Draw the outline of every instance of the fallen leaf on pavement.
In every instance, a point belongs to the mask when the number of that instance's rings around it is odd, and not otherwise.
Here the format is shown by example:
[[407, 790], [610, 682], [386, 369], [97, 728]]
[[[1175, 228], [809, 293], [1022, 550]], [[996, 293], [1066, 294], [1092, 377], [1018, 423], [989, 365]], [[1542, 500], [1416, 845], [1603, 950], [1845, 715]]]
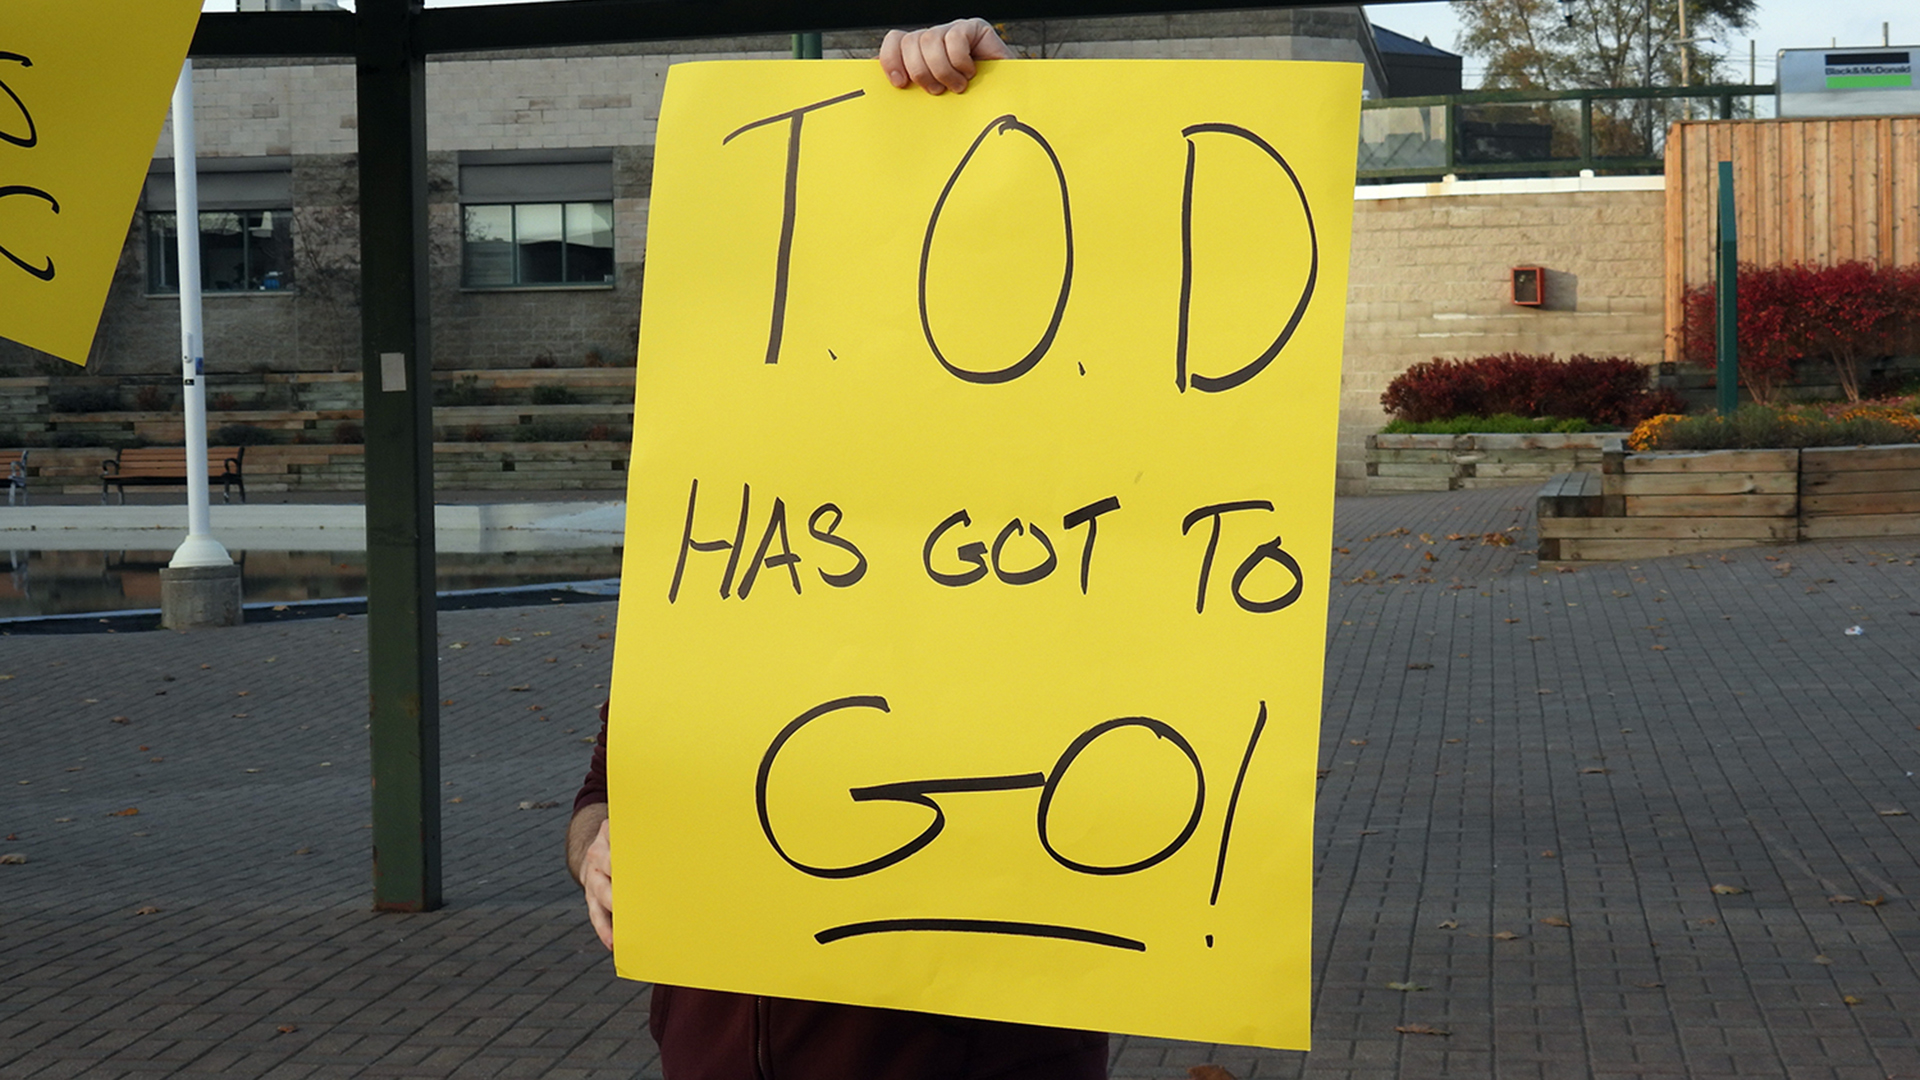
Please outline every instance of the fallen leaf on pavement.
[[125, 817], [136, 816], [141, 811], [136, 807], [129, 807], [118, 811], [111, 812], [106, 816]]
[[1506, 941], [1520, 940], [1523, 935], [1509, 931], [1501, 931], [1491, 935], [1495, 940]]
[[1427, 986], [1409, 981], [1407, 982], [1390, 982], [1386, 984], [1387, 989], [1403, 992], [1415, 992], [1427, 990]]
[[1850, 1007], [1865, 1004], [1864, 999], [1851, 995], [1845, 995], [1842, 999], [1843, 1003]]
[[1216, 1065], [1189, 1066], [1188, 1073], [1189, 1080], [1237, 1080], [1228, 1070]]
[[1348, 739], [1349, 745], [1356, 746], [1363, 746], [1368, 744], [1368, 740], [1363, 738], [1357, 738], [1353, 739]]
[[1885, 809], [1877, 812], [1879, 816], [1888, 817], [1908, 816], [1908, 812], [1903, 809]]
[[1413, 1023], [1404, 1025], [1396, 1025], [1395, 1031], [1402, 1034], [1435, 1036], [1446, 1037], [1451, 1035], [1450, 1031], [1422, 1023]]
[[1883, 905], [1886, 901], [1884, 894], [1880, 894], [1871, 899], [1859, 901], [1865, 906], [1872, 907], [1878, 907]]
[[123, 725], [131, 723], [131, 718], [124, 715], [119, 715], [110, 718], [110, 722]]
[[1407, 665], [1409, 670], [1430, 670], [1435, 666], [1429, 662], [1414, 662]]
[[1655, 980], [1654, 982], [1638, 982], [1633, 984], [1639, 988], [1648, 989], [1662, 988], [1664, 984]]
[[1852, 896], [1844, 894], [1835, 894], [1828, 897], [1827, 900], [1830, 904], [1839, 904], [1852, 903], [1856, 902], [1856, 898]]
[[1550, 926], [1563, 928], [1570, 927], [1571, 924], [1569, 920], [1559, 917], [1547, 917], [1539, 920], [1542, 924]]
[[1833, 963], [1831, 958], [1823, 954], [1814, 956], [1813, 961], [1817, 964], [1828, 966]]
[[1437, 924], [1438, 928], [1450, 930], [1458, 928], [1459, 924], [1458, 920], [1450, 919]]
[[1581, 775], [1598, 774], [1605, 774], [1610, 771], [1603, 767], [1588, 767], [1580, 769]]
[[298, 1026], [291, 1024], [283, 1024], [276, 1028], [277, 1032], [284, 1034], [289, 1034], [298, 1031]]
[[1737, 895], [1744, 894], [1747, 890], [1741, 887], [1724, 884], [1715, 884], [1711, 886], [1711, 892], [1717, 895]]
[[532, 689], [530, 684], [521, 684], [508, 687], [509, 691], [516, 692], [527, 692]]
[[5, 854], [0, 854], [0, 865], [22, 865], [27, 863], [28, 859], [26, 855], [19, 853], [9, 853]]
[[162, 913], [160, 908], [153, 906], [145, 906], [138, 909], [133, 913], [137, 916], [141, 916]]

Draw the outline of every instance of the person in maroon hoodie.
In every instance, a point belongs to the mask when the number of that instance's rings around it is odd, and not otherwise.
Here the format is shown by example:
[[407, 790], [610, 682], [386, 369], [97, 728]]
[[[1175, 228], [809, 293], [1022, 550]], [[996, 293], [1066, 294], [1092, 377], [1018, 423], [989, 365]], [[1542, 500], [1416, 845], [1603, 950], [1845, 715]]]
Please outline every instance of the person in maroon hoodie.
[[[1106, 1034], [883, 1009], [656, 985], [651, 997], [650, 1024], [668, 1080], [1103, 1080], [1108, 1075]], [[918, 86], [930, 93], [964, 93], [979, 60], [1010, 58], [1009, 51], [990, 25], [979, 19], [966, 19], [912, 32], [890, 31], [878, 59], [894, 87]], [[602, 706], [602, 727], [568, 827], [566, 846], [568, 870], [583, 888], [589, 921], [605, 946], [612, 948], [612, 898], [606, 784], [606, 706]]]

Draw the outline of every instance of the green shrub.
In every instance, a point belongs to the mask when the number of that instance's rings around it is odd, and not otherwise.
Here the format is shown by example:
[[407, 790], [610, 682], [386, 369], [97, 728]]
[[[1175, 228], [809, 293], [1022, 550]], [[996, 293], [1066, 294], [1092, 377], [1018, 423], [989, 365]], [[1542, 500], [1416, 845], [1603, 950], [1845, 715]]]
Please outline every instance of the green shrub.
[[209, 445], [232, 446], [266, 445], [276, 441], [271, 432], [251, 424], [241, 423], [234, 423], [221, 426], [209, 435]]
[[56, 413], [95, 413], [116, 411], [121, 408], [118, 393], [114, 388], [101, 386], [65, 386], [51, 391], [49, 395], [50, 411]]
[[1881, 406], [1851, 406], [1831, 415], [1817, 408], [1747, 405], [1727, 419], [1714, 415], [1658, 417], [1638, 427], [1627, 445], [1636, 450], [1700, 451], [1705, 450], [1795, 448], [1920, 443], [1920, 418], [1909, 412]]
[[577, 403], [578, 398], [568, 387], [560, 384], [538, 384], [532, 387], [531, 395], [532, 405], [565, 405]]
[[559, 442], [580, 441], [585, 438], [587, 427], [583, 422], [549, 419], [538, 419], [513, 428], [512, 439], [517, 442]]
[[464, 407], [485, 406], [495, 404], [497, 395], [492, 387], [481, 387], [478, 376], [466, 375], [458, 378], [452, 383], [440, 388], [436, 394], [436, 405], [450, 407]]
[[1386, 434], [1448, 434], [1455, 435], [1479, 433], [1493, 434], [1580, 433], [1596, 428], [1583, 419], [1529, 418], [1503, 412], [1490, 417], [1460, 416], [1444, 420], [1417, 422], [1397, 419], [1389, 422], [1382, 431]]

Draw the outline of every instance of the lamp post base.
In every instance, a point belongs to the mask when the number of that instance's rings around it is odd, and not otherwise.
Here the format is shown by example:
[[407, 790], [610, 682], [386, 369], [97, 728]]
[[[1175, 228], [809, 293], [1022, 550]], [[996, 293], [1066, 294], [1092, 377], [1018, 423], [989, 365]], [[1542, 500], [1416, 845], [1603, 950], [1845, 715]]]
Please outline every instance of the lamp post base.
[[229, 563], [221, 566], [167, 567], [160, 570], [162, 601], [162, 626], [167, 629], [191, 629], [234, 626], [243, 623], [241, 569], [238, 564]]

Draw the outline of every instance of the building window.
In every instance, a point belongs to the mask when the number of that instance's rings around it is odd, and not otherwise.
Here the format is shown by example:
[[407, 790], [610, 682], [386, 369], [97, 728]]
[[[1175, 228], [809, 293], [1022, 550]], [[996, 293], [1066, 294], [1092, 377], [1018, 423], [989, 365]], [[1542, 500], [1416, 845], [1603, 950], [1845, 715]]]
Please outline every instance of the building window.
[[[271, 291], [293, 287], [294, 273], [290, 210], [201, 211], [200, 215], [201, 285], [204, 292]], [[179, 292], [177, 214], [168, 212], [148, 212], [148, 258], [150, 291], [156, 293]]]
[[470, 288], [611, 285], [615, 280], [612, 150], [583, 148], [516, 151], [462, 151], [459, 155], [459, 199], [462, 209], [462, 284]]
[[477, 288], [579, 284], [610, 284], [614, 282], [613, 207], [611, 202], [524, 203], [464, 206], [463, 284]]

